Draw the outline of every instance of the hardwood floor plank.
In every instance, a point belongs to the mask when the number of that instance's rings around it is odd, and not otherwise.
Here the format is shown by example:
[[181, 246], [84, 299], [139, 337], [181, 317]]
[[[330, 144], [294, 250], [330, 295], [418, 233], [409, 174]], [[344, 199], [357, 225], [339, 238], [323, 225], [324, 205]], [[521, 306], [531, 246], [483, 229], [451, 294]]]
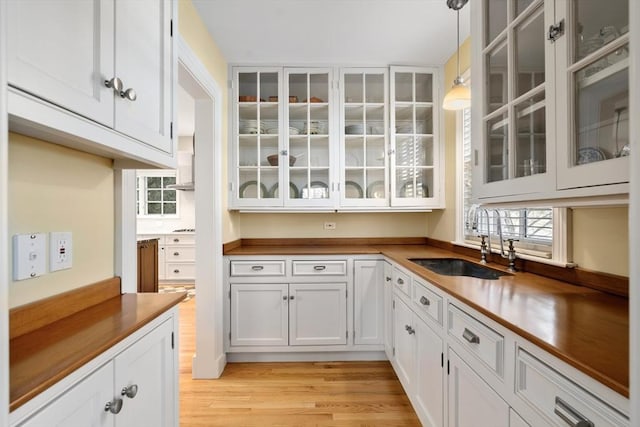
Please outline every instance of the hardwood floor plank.
[[340, 427], [363, 426], [421, 426], [419, 421], [390, 364], [386, 361], [293, 363], [229, 363], [221, 378], [216, 380], [192, 380], [191, 375], [192, 356], [195, 352], [195, 299], [180, 303], [180, 427], [284, 426], [321, 426]]

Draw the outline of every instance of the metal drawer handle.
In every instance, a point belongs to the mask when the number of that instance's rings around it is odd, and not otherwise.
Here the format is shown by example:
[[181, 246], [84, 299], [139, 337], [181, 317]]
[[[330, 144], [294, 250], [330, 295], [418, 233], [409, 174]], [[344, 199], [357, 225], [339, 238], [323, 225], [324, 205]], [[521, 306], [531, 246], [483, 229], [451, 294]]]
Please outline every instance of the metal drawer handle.
[[397, 282], [399, 285], [403, 285], [404, 284], [404, 280], [402, 278], [398, 278], [397, 281]]
[[316, 265], [315, 267], [314, 265], [314, 270], [318, 271], [322, 271], [326, 269], [326, 266], [324, 265]]
[[389, 282], [393, 279], [391, 277], [387, 276], [385, 277], [387, 278], [385, 278], [387, 282]]
[[555, 404], [554, 413], [557, 415], [570, 426], [575, 427], [594, 427], [593, 423], [577, 411], [566, 402], [559, 397], [556, 396], [555, 400]]
[[106, 403], [104, 409], [105, 412], [109, 412], [113, 414], [117, 414], [121, 411], [123, 404], [123, 400], [119, 398], [115, 398], [111, 401]]
[[470, 343], [475, 344], [479, 344], [480, 342], [480, 337], [471, 331], [466, 328], [465, 328], [462, 337]]
[[424, 296], [421, 296], [420, 301], [420, 303], [426, 306], [430, 306], [430, 300]]
[[176, 273], [180, 273], [180, 270], [178, 269], [174, 269], [174, 271], [172, 272]]
[[174, 256], [178, 256], [181, 254], [178, 252], [174, 252], [173, 254]]
[[415, 334], [415, 330], [409, 325], [405, 325], [405, 329], [408, 333], [408, 334], [412, 335], [410, 334]]
[[264, 269], [264, 266], [260, 265], [254, 265], [250, 268], [254, 271], [260, 271]]
[[173, 241], [174, 242], [178, 243], [180, 241], [179, 238], [174, 238]]
[[133, 398], [137, 395], [138, 391], [138, 385], [134, 384], [127, 387], [122, 388], [121, 393], [122, 396], [125, 396], [129, 398]]

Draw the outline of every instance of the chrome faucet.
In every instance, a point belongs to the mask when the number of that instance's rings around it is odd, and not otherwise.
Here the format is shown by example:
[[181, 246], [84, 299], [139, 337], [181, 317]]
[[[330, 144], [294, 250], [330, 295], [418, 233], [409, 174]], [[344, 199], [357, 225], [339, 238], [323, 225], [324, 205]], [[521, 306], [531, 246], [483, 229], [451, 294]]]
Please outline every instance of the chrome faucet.
[[505, 252], [504, 247], [504, 241], [502, 229], [502, 220], [501, 215], [499, 210], [493, 209], [497, 216], [497, 231], [500, 241], [500, 254], [502, 258], [508, 259], [509, 262], [507, 270], [512, 273], [516, 271], [515, 265], [516, 255], [515, 249], [513, 243], [519, 241], [513, 238], [507, 239], [508, 243], [509, 243], [507, 252]]
[[481, 238], [481, 246], [480, 250], [481, 254], [480, 264], [487, 264], [487, 255], [491, 255], [490, 220], [488, 210], [474, 203], [470, 208], [469, 212], [468, 221], [470, 224], [472, 230], [477, 231], [479, 230], [479, 220], [482, 213], [484, 212], [486, 221], [486, 234], [479, 234], [476, 236]]

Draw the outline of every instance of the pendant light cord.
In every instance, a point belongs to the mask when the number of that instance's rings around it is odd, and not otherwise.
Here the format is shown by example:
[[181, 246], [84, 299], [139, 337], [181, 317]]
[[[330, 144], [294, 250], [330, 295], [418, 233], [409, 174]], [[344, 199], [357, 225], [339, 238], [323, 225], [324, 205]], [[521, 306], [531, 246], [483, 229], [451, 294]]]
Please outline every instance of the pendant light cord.
[[460, 42], [459, 21], [459, 10], [458, 8], [456, 12], [457, 14], [457, 80], [461, 80], [460, 73], [460, 63], [459, 59], [460, 55]]

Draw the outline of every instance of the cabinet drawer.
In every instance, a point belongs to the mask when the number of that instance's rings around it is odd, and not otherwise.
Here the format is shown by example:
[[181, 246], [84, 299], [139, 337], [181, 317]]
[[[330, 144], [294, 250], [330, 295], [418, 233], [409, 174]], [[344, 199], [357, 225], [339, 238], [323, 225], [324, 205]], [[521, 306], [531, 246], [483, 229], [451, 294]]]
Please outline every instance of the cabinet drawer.
[[419, 312], [422, 312], [442, 326], [442, 309], [443, 299], [441, 297], [430, 290], [421, 282], [417, 280], [413, 280], [413, 300], [416, 307], [418, 307]]
[[195, 261], [195, 247], [191, 246], [167, 246], [165, 249], [165, 258], [167, 262], [176, 261]]
[[275, 261], [231, 261], [230, 272], [231, 276], [285, 276], [285, 261], [281, 260], [277, 260]]
[[195, 235], [186, 234], [188, 235], [165, 235], [165, 245], [195, 245]]
[[195, 279], [195, 263], [166, 263], [166, 279], [169, 280], [174, 279], [178, 280], [183, 279]]
[[630, 422], [627, 418], [583, 388], [524, 350], [518, 349], [517, 356], [516, 385], [516, 394], [534, 407], [553, 425], [561, 426], [574, 425], [581, 425], [598, 427], [605, 426], [628, 426]]
[[395, 288], [400, 290], [404, 293], [409, 296], [410, 294], [410, 289], [411, 277], [407, 274], [401, 271], [394, 267], [393, 272], [392, 284], [393, 283]]
[[481, 361], [501, 377], [503, 376], [504, 344], [504, 337], [453, 305], [449, 305], [448, 314], [448, 333], [452, 337]]
[[295, 276], [311, 276], [320, 275], [343, 276], [347, 274], [347, 264], [346, 260], [316, 261], [293, 261], [293, 270], [292, 274]]

